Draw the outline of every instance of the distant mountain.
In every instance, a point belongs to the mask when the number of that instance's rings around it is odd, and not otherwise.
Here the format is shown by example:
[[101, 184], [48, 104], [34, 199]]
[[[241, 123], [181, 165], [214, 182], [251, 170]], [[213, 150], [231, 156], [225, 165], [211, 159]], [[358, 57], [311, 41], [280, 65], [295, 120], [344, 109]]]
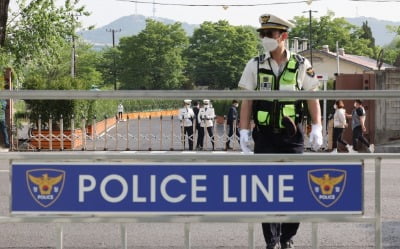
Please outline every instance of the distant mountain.
[[[106, 31], [114, 29], [120, 32], [115, 32], [115, 43], [118, 44], [120, 38], [126, 36], [131, 36], [137, 34], [144, 29], [147, 17], [140, 15], [131, 15], [122, 17], [102, 27], [92, 30], [79, 32], [85, 40], [95, 45], [96, 48], [100, 48], [106, 46], [112, 46], [112, 33]], [[377, 45], [383, 46], [389, 44], [395, 36], [395, 34], [387, 32], [386, 25], [391, 25], [400, 26], [400, 22], [395, 22], [380, 20], [368, 17], [358, 17], [356, 18], [345, 18], [350, 23], [361, 27], [363, 22], [368, 21], [368, 25], [370, 26]], [[190, 37], [193, 33], [195, 28], [199, 26], [194, 24], [182, 23], [182, 27]], [[175, 23], [176, 21], [164, 18], [156, 18], [156, 20], [167, 24]]]
[[[80, 35], [87, 41], [93, 44], [97, 47], [112, 46], [112, 33], [106, 31], [116, 30], [115, 35], [115, 43], [118, 44], [121, 37], [136, 35], [140, 32], [145, 28], [146, 22], [147, 17], [140, 15], [132, 15], [128, 16], [124, 16], [102, 27], [92, 30], [79, 32]], [[194, 24], [182, 23], [183, 28], [190, 37], [193, 33], [195, 28], [199, 26]], [[172, 24], [176, 22], [176, 21], [170, 19], [162, 18], [156, 18], [156, 20], [166, 24]]]
[[383, 45], [388, 45], [393, 39], [396, 35], [387, 31], [386, 26], [389, 25], [400, 26], [400, 22], [396, 22], [381, 20], [369, 17], [357, 17], [355, 18], [344, 18], [350, 23], [358, 26], [362, 26], [363, 22], [367, 21], [368, 22], [368, 26], [370, 27], [374, 37], [376, 45], [385, 46]]

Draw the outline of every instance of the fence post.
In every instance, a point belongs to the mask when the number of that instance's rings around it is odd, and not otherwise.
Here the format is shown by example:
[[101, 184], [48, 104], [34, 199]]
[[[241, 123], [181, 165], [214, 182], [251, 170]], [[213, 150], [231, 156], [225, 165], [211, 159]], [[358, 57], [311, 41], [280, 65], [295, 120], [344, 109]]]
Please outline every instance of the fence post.
[[129, 148], [129, 125], [130, 121], [128, 113], [126, 116], [126, 151], [127, 151], [131, 150]]
[[74, 150], [75, 150], [75, 128], [74, 119], [74, 115], [72, 115], [71, 120], [71, 149]]
[[82, 142], [82, 149], [81, 149], [82, 151], [86, 150], [86, 127], [85, 129], [86, 121], [84, 115], [82, 118], [82, 125], [81, 123], [82, 127], [81, 130], [82, 138], [81, 136]]
[[127, 249], [128, 247], [127, 239], [128, 235], [127, 237], [127, 231], [126, 226], [125, 224], [121, 224], [120, 226], [121, 234], [121, 248], [123, 249]]
[[140, 116], [139, 114], [137, 118], [138, 122], [138, 129], [137, 127], [138, 131], [137, 136], [138, 137], [137, 142], [138, 140], [137, 144], [138, 142], [137, 146], [137, 150], [140, 151]]
[[185, 223], [184, 226], [184, 237], [185, 249], [190, 249], [191, 247], [191, 231], [190, 233], [191, 224], [189, 223]]
[[63, 116], [61, 113], [60, 118], [60, 151], [63, 151], [64, 149], [64, 135], [63, 120]]
[[163, 138], [162, 140], [163, 136], [163, 126], [162, 113], [160, 116], [160, 152], [162, 149], [162, 144]]
[[116, 121], [115, 119], [115, 149], [117, 152], [118, 148], [118, 139], [119, 141], [118, 136], [118, 126], [120, 119], [119, 121], [117, 114], [115, 117]]
[[318, 233], [318, 223], [314, 223], [313, 221], [312, 226], [312, 247], [313, 249], [317, 249], [319, 248]]
[[223, 128], [223, 133], [221, 137], [222, 138], [222, 142], [223, 150], [228, 150], [228, 147], [226, 146], [228, 141], [230, 141], [229, 133], [227, 133], [227, 117], [226, 115], [222, 116], [224, 117]]
[[185, 148], [185, 135], [186, 137], [184, 129], [183, 116], [181, 121], [180, 119], [181, 138], [182, 149], [184, 152]]
[[248, 223], [248, 248], [251, 249], [255, 249], [255, 240], [254, 227], [254, 223]]
[[58, 224], [57, 227], [56, 232], [57, 236], [57, 240], [56, 240], [57, 242], [56, 249], [63, 249], [63, 228], [62, 224]]
[[41, 151], [41, 136], [42, 138], [41, 129], [41, 116], [39, 113], [38, 126], [38, 150]]
[[375, 248], [382, 248], [382, 232], [381, 213], [381, 162], [382, 158], [376, 158], [375, 161]]
[[174, 118], [172, 114], [171, 117], [171, 142], [170, 151], [173, 151], [174, 149], [174, 125], [173, 120]]
[[52, 147], [53, 143], [52, 145], [53, 139], [52, 124], [52, 116], [50, 113], [49, 120], [49, 132], [48, 136], [49, 142], [49, 149], [50, 151], [54, 150], [52, 149], [53, 145]]
[[92, 143], [93, 149], [95, 152], [96, 148], [96, 135], [97, 137], [96, 132], [96, 115], [95, 115], [92, 121]]
[[152, 124], [151, 113], [149, 116], [149, 146], [148, 150], [151, 151], [152, 149]]
[[104, 151], [107, 151], [107, 117], [105, 114], [104, 119], [105, 124], [104, 133]]

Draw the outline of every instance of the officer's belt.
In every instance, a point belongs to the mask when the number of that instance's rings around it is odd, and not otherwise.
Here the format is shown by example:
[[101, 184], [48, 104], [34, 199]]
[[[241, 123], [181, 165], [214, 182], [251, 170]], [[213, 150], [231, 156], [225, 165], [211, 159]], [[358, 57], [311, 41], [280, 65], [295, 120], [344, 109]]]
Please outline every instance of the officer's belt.
[[287, 132], [286, 129], [287, 128], [275, 128], [271, 125], [256, 125], [256, 130], [265, 133], [279, 134], [283, 134]]

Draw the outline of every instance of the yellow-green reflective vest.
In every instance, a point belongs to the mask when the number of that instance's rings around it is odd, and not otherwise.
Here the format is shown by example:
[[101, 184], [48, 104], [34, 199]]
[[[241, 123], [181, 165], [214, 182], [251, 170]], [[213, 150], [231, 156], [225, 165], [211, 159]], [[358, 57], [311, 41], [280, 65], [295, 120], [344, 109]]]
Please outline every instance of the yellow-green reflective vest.
[[[301, 105], [301, 101], [290, 100], [284, 101], [275, 100], [271, 101], [265, 100], [255, 100], [253, 103], [253, 117], [256, 125], [263, 126], [269, 126], [272, 128], [283, 128], [281, 121], [283, 116], [291, 117], [296, 123], [300, 123]], [[292, 54], [282, 73], [277, 78], [271, 69], [271, 64], [270, 69], [260, 68], [259, 63], [264, 58], [256, 57], [257, 63], [257, 86], [256, 90], [261, 91], [287, 90], [295, 91], [300, 90], [297, 83], [297, 79], [299, 64], [299, 60], [297, 59], [295, 54]], [[268, 59], [263, 63], [270, 63]]]

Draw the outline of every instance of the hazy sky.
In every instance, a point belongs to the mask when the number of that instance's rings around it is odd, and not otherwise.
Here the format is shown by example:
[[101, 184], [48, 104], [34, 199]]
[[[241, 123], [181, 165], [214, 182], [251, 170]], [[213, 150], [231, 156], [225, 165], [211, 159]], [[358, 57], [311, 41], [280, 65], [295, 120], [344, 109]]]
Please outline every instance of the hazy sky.
[[[303, 11], [313, 10], [318, 11], [312, 15], [316, 17], [326, 14], [328, 10], [334, 11], [336, 17], [352, 17], [363, 16], [372, 17], [383, 20], [396, 21], [400, 21], [400, 0], [386, 0], [391, 2], [368, 2], [372, 0], [359, 1], [343, 0], [321, 0], [319, 1], [313, 1], [311, 5], [305, 3], [300, 3], [281, 5], [276, 4], [267, 6], [247, 7], [230, 7], [225, 10], [221, 7], [187, 7], [155, 5], [155, 16], [167, 18], [192, 24], [199, 24], [205, 21], [216, 21], [221, 19], [228, 20], [230, 24], [237, 25], [247, 25], [258, 26], [258, 16], [263, 13], [272, 13], [290, 19], [294, 17], [303, 15], [308, 17], [308, 12], [303, 14]], [[86, 6], [88, 11], [93, 14], [89, 17], [81, 17], [81, 21], [86, 25], [96, 25], [96, 27], [100, 27], [120, 17], [134, 14], [138, 14], [150, 17], [153, 16], [153, 4], [147, 4], [113, 0], [80, 0], [80, 3]], [[155, 2], [164, 3], [205, 4], [257, 4], [291, 2], [299, 0], [154, 0]], [[153, 0], [141, 0], [139, 1], [153, 2]]]

